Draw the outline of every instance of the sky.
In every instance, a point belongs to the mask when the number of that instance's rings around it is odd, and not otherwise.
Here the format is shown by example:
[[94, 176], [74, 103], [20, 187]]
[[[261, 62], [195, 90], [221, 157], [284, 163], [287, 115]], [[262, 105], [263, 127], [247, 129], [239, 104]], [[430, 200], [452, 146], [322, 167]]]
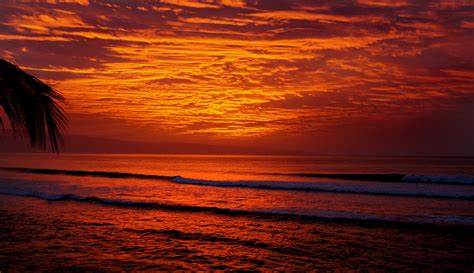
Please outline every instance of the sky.
[[474, 0], [409, 1], [405, 0], [352, 0], [328, 1], [306, 0], [153, 0], [146, 1], [116, 0], [23, 1], [1, 0], [0, 8], [0, 56], [43, 80], [64, 94], [66, 101], [64, 108], [69, 119], [67, 134], [142, 142], [165, 142], [210, 144], [282, 149], [297, 153], [395, 155], [453, 155], [474, 156], [474, 9]]

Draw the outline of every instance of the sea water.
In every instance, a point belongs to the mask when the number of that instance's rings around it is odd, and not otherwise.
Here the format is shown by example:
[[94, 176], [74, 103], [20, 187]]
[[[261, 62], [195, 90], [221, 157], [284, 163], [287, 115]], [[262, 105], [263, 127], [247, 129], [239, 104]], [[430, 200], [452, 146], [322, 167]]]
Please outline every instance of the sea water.
[[165, 155], [1, 154], [0, 159], [0, 267], [22, 270], [120, 270], [129, 269], [168, 270], [191, 269], [278, 269], [282, 270], [347, 269], [397, 270], [404, 269], [472, 269], [474, 248], [474, 158], [398, 157], [282, 156]]

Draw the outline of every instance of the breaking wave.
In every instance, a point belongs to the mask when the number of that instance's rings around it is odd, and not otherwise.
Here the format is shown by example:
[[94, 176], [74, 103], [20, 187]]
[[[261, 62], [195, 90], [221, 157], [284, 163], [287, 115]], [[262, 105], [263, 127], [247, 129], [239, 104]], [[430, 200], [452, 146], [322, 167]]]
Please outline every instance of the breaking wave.
[[[280, 176], [284, 176], [324, 178], [345, 180], [360, 181], [385, 182], [400, 183], [412, 183], [435, 184], [449, 184], [474, 185], [474, 176], [466, 175], [424, 175], [398, 174], [394, 173], [390, 174], [337, 174], [312, 173], [255, 173], [253, 174]], [[127, 178], [146, 179], [169, 180], [180, 177], [179, 175], [171, 176], [144, 174], [121, 172], [89, 171], [77, 170], [44, 169], [22, 168], [0, 168], [5, 170], [41, 174], [60, 175], [83, 176], [91, 176], [113, 178]]]
[[[389, 177], [393, 180], [396, 175], [390, 174], [380, 174], [364, 175], [374, 180], [372, 181], [361, 181], [361, 175], [328, 174], [324, 177], [333, 178], [337, 177], [341, 180], [333, 181], [303, 182], [285, 181], [270, 181], [252, 180], [230, 181], [208, 180], [188, 178], [179, 176], [169, 176], [113, 172], [40, 169], [14, 168], [9, 168], [6, 170], [42, 174], [57, 174], [77, 176], [92, 176], [112, 178], [124, 178], [147, 179], [166, 181], [179, 184], [188, 185], [223, 187], [236, 188], [247, 188], [273, 190], [285, 190], [341, 193], [398, 196], [461, 199], [474, 200], [474, 188], [471, 187], [472, 177], [468, 176], [425, 176], [405, 175], [401, 178], [406, 182], [402, 183], [397, 182], [391, 183], [388, 178], [383, 181], [375, 180], [378, 177]], [[346, 176], [353, 177], [355, 181], [344, 180]], [[320, 174], [299, 174], [308, 176], [310, 175], [315, 176]]]
[[318, 178], [323, 178], [340, 179], [347, 180], [370, 181], [382, 182], [417, 183], [424, 183], [447, 184], [474, 184], [474, 177], [467, 175], [422, 175], [400, 174], [392, 173], [394, 174], [334, 174], [312, 173], [262, 173], [267, 174], [279, 176], [313, 177]]
[[233, 216], [243, 216], [261, 218], [268, 218], [286, 220], [301, 220], [328, 221], [346, 223], [360, 222], [361, 223], [377, 225], [403, 225], [407, 224], [426, 225], [474, 225], [474, 218], [467, 216], [439, 216], [438, 218], [412, 219], [404, 219], [388, 218], [375, 215], [364, 214], [355, 212], [340, 212], [336, 211], [332, 212], [326, 211], [320, 212], [313, 214], [299, 214], [278, 210], [241, 210], [224, 208], [162, 203], [137, 201], [96, 197], [92, 196], [88, 197], [71, 194], [53, 194], [41, 192], [15, 191], [0, 191], [0, 194], [18, 196], [38, 198], [44, 200], [56, 202], [61, 201], [71, 201], [126, 208], [186, 212], [197, 212]]
[[0, 168], [0, 169], [19, 172], [31, 173], [40, 174], [59, 175], [82, 176], [107, 177], [105, 178], [130, 178], [143, 179], [164, 180], [168, 180], [173, 178], [176, 176], [166, 176], [158, 175], [142, 174], [119, 172], [92, 171], [74, 170], [47, 169], [20, 168]]
[[322, 192], [345, 193], [359, 194], [382, 195], [396, 196], [419, 197], [444, 198], [463, 199], [474, 200], [474, 193], [465, 192], [465, 188], [455, 191], [451, 190], [447, 192], [445, 188], [435, 187], [419, 187], [416, 185], [403, 185], [395, 184], [391, 185], [387, 183], [361, 183], [327, 182], [298, 182], [276, 181], [224, 181], [204, 180], [185, 178], [179, 176], [170, 180], [175, 183], [184, 184], [206, 186], [226, 187], [249, 188], [275, 190], [290, 190], [305, 191]]

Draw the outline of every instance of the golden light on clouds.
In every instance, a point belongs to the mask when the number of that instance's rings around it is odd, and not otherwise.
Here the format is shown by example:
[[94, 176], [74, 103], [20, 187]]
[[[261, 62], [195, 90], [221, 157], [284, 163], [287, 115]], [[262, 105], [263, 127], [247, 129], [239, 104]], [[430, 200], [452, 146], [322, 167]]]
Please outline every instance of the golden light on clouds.
[[87, 126], [87, 119], [96, 124], [110, 120], [127, 128], [135, 125], [140, 128], [134, 136], [130, 131], [127, 137], [135, 139], [161, 137], [176, 138], [205, 136], [219, 138], [270, 137], [281, 134], [307, 137], [358, 120], [398, 119], [441, 109], [455, 109], [460, 101], [470, 101], [473, 96], [473, 53], [468, 44], [473, 42], [472, 27], [472, 3], [454, 5], [434, 3], [419, 5], [412, 1], [340, 1], [336, 3], [299, 0], [293, 1], [215, 0], [107, 1], [6, 1], [1, 3], [0, 54], [50, 83], [66, 95], [68, 113], [72, 118], [70, 129], [72, 133], [109, 136], [120, 134], [104, 126]]

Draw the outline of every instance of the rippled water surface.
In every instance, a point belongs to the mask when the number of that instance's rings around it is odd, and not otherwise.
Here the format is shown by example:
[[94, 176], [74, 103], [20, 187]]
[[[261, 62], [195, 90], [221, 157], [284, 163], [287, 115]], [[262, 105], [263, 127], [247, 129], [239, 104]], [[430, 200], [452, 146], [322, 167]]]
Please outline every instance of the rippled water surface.
[[389, 270], [412, 269], [440, 270], [457, 269], [471, 271], [474, 265], [474, 158], [284, 157], [241, 156], [63, 155], [22, 155], [2, 154], [0, 161], [0, 269], [33, 270], [115, 270], [138, 269], [142, 270], [211, 269], [270, 269], [293, 270], [320, 269], [350, 269]]

